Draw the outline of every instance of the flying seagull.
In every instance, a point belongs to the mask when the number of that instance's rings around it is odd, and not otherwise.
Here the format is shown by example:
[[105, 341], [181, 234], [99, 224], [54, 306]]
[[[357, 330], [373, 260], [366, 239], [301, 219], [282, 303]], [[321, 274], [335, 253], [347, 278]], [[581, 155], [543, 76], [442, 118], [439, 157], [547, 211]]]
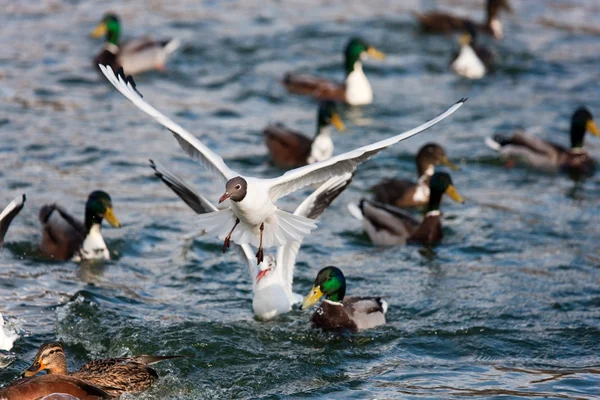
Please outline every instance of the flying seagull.
[[2, 248], [4, 238], [7, 231], [11, 223], [14, 218], [22, 209], [26, 200], [26, 195], [22, 194], [10, 202], [0, 214], [0, 248]]
[[[247, 263], [250, 276], [253, 287], [253, 300], [252, 304], [254, 313], [260, 320], [268, 320], [291, 310], [292, 305], [302, 302], [303, 297], [293, 292], [292, 287], [296, 259], [302, 242], [290, 242], [278, 248], [276, 257], [267, 254], [264, 261], [257, 267], [254, 262], [254, 256], [251, 247], [247, 244], [233, 246]], [[352, 173], [347, 173], [338, 177], [331, 178], [320, 186], [298, 206], [294, 212], [295, 215], [314, 219], [318, 219], [325, 210], [346, 188], [352, 180]], [[182, 180], [163, 167], [150, 160], [150, 164], [158, 178], [176, 194], [194, 211], [198, 214], [202, 214], [219, 210], [216, 206], [198, 193]]]
[[438, 116], [419, 126], [403, 133], [389, 138], [313, 164], [291, 170], [277, 178], [263, 179], [245, 176], [229, 168], [220, 156], [212, 151], [194, 136], [147, 103], [139, 94], [131, 77], [117, 76], [110, 66], [99, 65], [100, 69], [115, 88], [135, 105], [173, 133], [181, 148], [191, 157], [215, 174], [226, 181], [225, 192], [219, 199], [219, 203], [229, 199], [231, 203], [225, 209], [201, 215], [198, 220], [200, 226], [210, 234], [224, 239], [223, 252], [230, 246], [230, 239], [239, 244], [250, 244], [258, 248], [256, 255], [258, 265], [263, 261], [263, 247], [281, 246], [288, 242], [297, 241], [308, 235], [316, 226], [313, 220], [282, 211], [274, 204], [277, 200], [308, 185], [325, 181], [335, 176], [353, 172], [356, 166], [388, 147], [412, 136], [434, 125], [454, 113], [467, 100], [463, 98]]

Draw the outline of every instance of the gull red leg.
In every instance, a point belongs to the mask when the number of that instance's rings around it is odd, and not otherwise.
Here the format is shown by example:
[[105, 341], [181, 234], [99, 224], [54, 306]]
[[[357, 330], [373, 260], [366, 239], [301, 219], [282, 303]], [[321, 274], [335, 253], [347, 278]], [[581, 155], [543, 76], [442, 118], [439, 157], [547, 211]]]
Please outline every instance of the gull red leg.
[[264, 223], [263, 222], [260, 226], [260, 241], [258, 250], [256, 254], [257, 260], [257, 265], [261, 263], [262, 262], [264, 257], [262, 244], [263, 240]]
[[225, 253], [226, 251], [230, 246], [230, 242], [231, 236], [233, 232], [239, 223], [240, 222], [239, 218], [236, 218], [236, 221], [233, 227], [229, 233], [226, 237], [223, 245], [222, 252]]

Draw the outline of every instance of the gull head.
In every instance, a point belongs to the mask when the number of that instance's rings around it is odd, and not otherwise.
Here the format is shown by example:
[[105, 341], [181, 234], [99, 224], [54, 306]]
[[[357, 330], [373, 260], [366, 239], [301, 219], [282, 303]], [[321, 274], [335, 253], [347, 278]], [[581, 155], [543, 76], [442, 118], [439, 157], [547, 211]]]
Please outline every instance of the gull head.
[[233, 201], [238, 202], [242, 201], [245, 197], [247, 192], [247, 183], [245, 179], [239, 176], [231, 179], [226, 183], [226, 190], [224, 194], [219, 198], [219, 204], [228, 199], [230, 199]]
[[273, 255], [269, 254], [268, 254], [264, 256], [264, 261], [260, 264], [259, 271], [256, 278], [256, 283], [257, 283], [265, 276], [270, 272], [276, 267], [276, 261]]

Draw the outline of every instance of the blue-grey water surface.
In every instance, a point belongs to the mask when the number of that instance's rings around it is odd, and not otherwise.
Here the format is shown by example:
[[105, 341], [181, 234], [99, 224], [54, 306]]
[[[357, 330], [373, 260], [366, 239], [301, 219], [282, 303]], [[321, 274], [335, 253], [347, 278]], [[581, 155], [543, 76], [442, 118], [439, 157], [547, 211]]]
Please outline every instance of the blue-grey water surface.
[[[484, 136], [518, 127], [568, 145], [569, 116], [582, 103], [600, 120], [600, 9], [596, 0], [511, 1], [516, 14], [504, 16], [506, 37], [501, 43], [483, 38], [498, 54], [497, 72], [478, 82], [457, 78], [445, 68], [456, 43], [454, 38], [420, 34], [409, 11], [438, 7], [483, 19], [480, 0], [416, 1], [364, 0], [243, 1], [183, 0], [161, 1], [0, 1], [0, 141], [2, 205], [23, 191], [29, 197], [25, 208], [14, 222], [0, 257], [0, 312], [22, 335], [11, 352], [1, 353], [0, 385], [7, 384], [29, 365], [40, 343], [57, 339], [65, 345], [71, 370], [94, 358], [146, 353], [187, 355], [157, 366], [162, 379], [149, 391], [126, 399], [319, 398], [345, 399], [432, 398], [525, 398], [588, 399], [600, 397], [600, 254], [598, 250], [600, 181], [597, 176], [581, 182], [519, 168], [505, 169], [483, 142]], [[353, 184], [324, 215], [319, 228], [304, 242], [297, 265], [295, 291], [306, 294], [319, 268], [338, 265], [348, 277], [348, 294], [385, 296], [389, 303], [388, 325], [356, 334], [328, 335], [309, 329], [309, 312], [296, 311], [266, 323], [253, 319], [249, 273], [233, 251], [221, 256], [219, 240], [211, 237], [188, 239], [198, 231], [193, 212], [155, 178], [147, 164], [149, 157], [166, 164], [213, 201], [222, 193], [223, 185], [181, 151], [172, 135], [130, 104], [92, 68], [91, 59], [103, 45], [88, 35], [107, 9], [121, 14], [125, 36], [179, 37], [184, 45], [170, 60], [165, 73], [153, 72], [135, 79], [146, 100], [198, 136], [235, 168], [260, 177], [282, 173], [269, 165], [260, 131], [269, 122], [280, 121], [312, 135], [316, 109], [311, 99], [288, 95], [279, 82], [285, 71], [298, 70], [342, 80], [341, 51], [350, 35], [359, 34], [389, 55], [385, 61], [367, 61], [365, 69], [376, 95], [373, 105], [341, 110], [348, 130], [334, 136], [337, 153], [393, 135], [423, 122], [465, 95], [470, 101], [451, 118], [413, 139], [395, 146], [360, 167]], [[368, 187], [384, 176], [414, 177], [414, 153], [424, 142], [437, 141], [463, 169], [451, 175], [467, 203], [443, 202], [445, 241], [431, 251], [419, 247], [375, 248], [346, 210], [346, 204], [368, 194]], [[38, 209], [46, 202], [58, 202], [81, 218], [87, 195], [96, 188], [110, 192], [122, 229], [103, 228], [114, 261], [101, 266], [42, 261], [33, 254], [39, 237]], [[292, 211], [308, 191], [283, 198], [282, 207]], [[600, 140], [587, 135], [588, 150], [600, 158]]]

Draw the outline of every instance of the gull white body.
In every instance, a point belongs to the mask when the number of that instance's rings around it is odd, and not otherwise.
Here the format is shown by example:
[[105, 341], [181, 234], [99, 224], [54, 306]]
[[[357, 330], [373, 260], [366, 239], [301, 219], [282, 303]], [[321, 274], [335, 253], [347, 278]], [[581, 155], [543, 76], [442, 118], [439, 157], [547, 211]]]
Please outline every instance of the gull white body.
[[18, 337], [16, 333], [8, 331], [4, 326], [4, 321], [1, 313], [0, 316], [0, 350], [8, 351], [12, 349], [14, 343]]
[[345, 81], [346, 85], [346, 102], [351, 105], [362, 105], [371, 104], [373, 100], [373, 92], [370, 84], [365, 74], [364, 74], [361, 62], [357, 61], [354, 65], [354, 69], [347, 77]]

